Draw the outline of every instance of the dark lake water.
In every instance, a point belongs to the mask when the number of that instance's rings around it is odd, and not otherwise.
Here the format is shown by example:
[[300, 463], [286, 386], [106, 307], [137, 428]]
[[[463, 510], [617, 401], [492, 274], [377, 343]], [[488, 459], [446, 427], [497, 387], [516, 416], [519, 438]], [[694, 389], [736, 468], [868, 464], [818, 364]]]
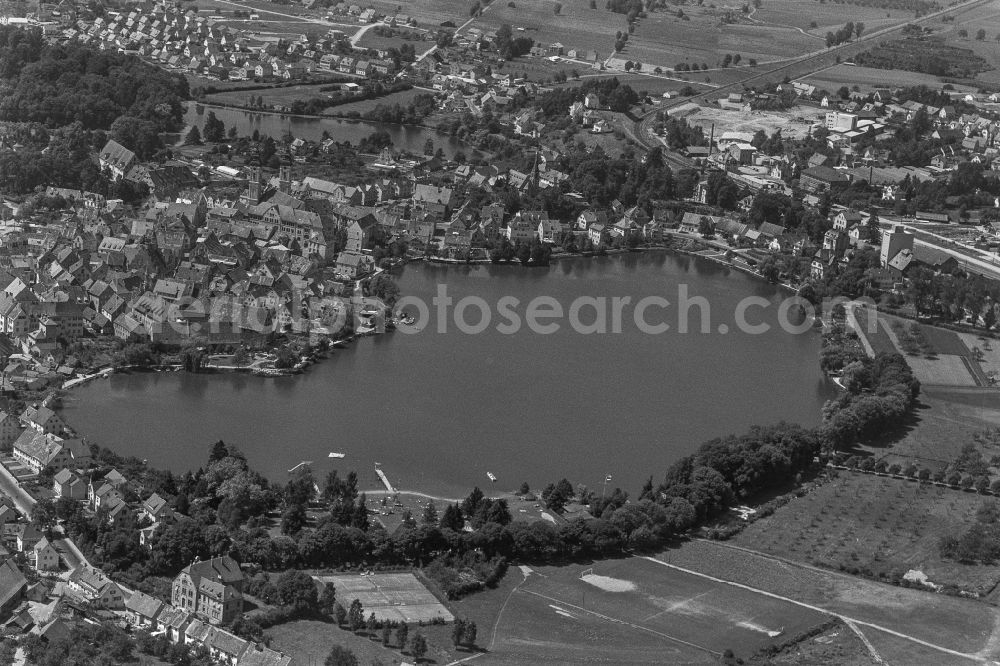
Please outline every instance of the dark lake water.
[[405, 150], [417, 155], [423, 155], [426, 140], [431, 138], [436, 148], [441, 148], [447, 158], [452, 158], [457, 151], [471, 152], [469, 148], [453, 137], [437, 134], [434, 130], [422, 127], [333, 118], [298, 117], [273, 113], [257, 113], [236, 109], [189, 103], [184, 118], [185, 125], [195, 124], [202, 128], [209, 109], [225, 124], [227, 129], [235, 125], [238, 129], [240, 136], [251, 136], [254, 130], [277, 139], [289, 131], [294, 137], [321, 142], [325, 130], [334, 141], [342, 142], [347, 141], [355, 145], [378, 130], [388, 132], [392, 139], [395, 151]]
[[[429, 301], [443, 283], [455, 301], [476, 294], [492, 305], [505, 296], [518, 297], [523, 320], [527, 302], [539, 295], [553, 296], [567, 311], [577, 297], [662, 296], [676, 304], [679, 284], [710, 302], [713, 332], [721, 322], [732, 326], [738, 301], [748, 295], [764, 298], [746, 319], [773, 325], [768, 334], [675, 332], [654, 335], [637, 330], [629, 308], [624, 310], [622, 333], [584, 335], [574, 331], [565, 318], [557, 333], [542, 335], [525, 328], [511, 335], [498, 332], [499, 316], [480, 335], [462, 334], [449, 319], [447, 333], [435, 332], [436, 324], [417, 334], [395, 333], [359, 340], [297, 377], [268, 379], [239, 375], [191, 375], [183, 373], [120, 374], [73, 390], [65, 403], [64, 416], [84, 437], [177, 471], [192, 470], [205, 463], [210, 443], [220, 438], [241, 448], [254, 466], [281, 482], [287, 470], [303, 460], [313, 461], [318, 475], [333, 467], [358, 471], [363, 487], [379, 487], [373, 464], [380, 461], [395, 487], [459, 496], [475, 485], [488, 486], [487, 471], [497, 475], [497, 488], [514, 489], [524, 480], [536, 488], [563, 477], [596, 488], [607, 475], [634, 496], [648, 475], [660, 480], [668, 465], [707, 439], [784, 419], [810, 426], [819, 422], [823, 402], [835, 394], [835, 386], [819, 371], [819, 333], [789, 334], [777, 327], [777, 305], [786, 296], [774, 287], [717, 264], [691, 257], [649, 253], [561, 262], [545, 270], [487, 266], [451, 267], [415, 264], [403, 268], [397, 279], [403, 293]], [[647, 321], [677, 323], [676, 312], [650, 307]], [[469, 308], [464, 319], [472, 325], [479, 320], [478, 310]], [[581, 309], [580, 321], [593, 322], [594, 309]], [[331, 450], [348, 454], [342, 461], [327, 459]]]

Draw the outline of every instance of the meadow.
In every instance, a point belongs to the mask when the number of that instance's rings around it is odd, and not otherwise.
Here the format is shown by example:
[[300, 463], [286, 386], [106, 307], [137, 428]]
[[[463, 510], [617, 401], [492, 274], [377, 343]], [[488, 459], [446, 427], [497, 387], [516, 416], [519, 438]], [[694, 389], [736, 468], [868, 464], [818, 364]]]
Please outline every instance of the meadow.
[[976, 494], [930, 484], [860, 473], [840, 471], [831, 479], [776, 510], [774, 514], [749, 524], [732, 542], [737, 545], [831, 569], [877, 577], [899, 578], [909, 570], [922, 571], [932, 583], [988, 592], [1000, 579], [1000, 566], [969, 566], [941, 559], [937, 545], [942, 537], [959, 534], [974, 521], [976, 512], [987, 498]]
[[[611, 663], [708, 663], [728, 648], [745, 657], [766, 646], [780, 642], [826, 621], [823, 615], [771, 598], [711, 581], [640, 558], [601, 561], [592, 565], [573, 565], [533, 569], [511, 598], [497, 631], [497, 643], [502, 646], [504, 663], [521, 663], [533, 656], [533, 663], [599, 661]], [[507, 577], [519, 577], [524, 574], [512, 569]]]

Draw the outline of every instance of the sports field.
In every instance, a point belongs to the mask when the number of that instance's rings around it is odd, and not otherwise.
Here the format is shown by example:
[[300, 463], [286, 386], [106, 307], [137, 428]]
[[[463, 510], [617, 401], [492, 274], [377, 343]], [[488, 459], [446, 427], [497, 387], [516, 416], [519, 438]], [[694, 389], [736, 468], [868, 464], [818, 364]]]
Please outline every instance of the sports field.
[[450, 623], [455, 618], [448, 610], [413, 574], [402, 574], [374, 574], [369, 576], [351, 575], [336, 575], [314, 576], [314, 579], [325, 583], [332, 582], [338, 599], [346, 606], [356, 599], [361, 602], [366, 617], [372, 612], [379, 621], [391, 621], [411, 623], [426, 623], [439, 617]]

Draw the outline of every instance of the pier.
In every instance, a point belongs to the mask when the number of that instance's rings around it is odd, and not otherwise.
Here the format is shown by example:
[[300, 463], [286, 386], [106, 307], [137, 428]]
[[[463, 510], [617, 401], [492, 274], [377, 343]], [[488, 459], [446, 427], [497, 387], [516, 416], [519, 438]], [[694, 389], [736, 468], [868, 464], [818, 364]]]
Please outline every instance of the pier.
[[385, 486], [387, 491], [391, 494], [395, 494], [396, 492], [384, 472], [381, 468], [377, 466], [375, 471]]

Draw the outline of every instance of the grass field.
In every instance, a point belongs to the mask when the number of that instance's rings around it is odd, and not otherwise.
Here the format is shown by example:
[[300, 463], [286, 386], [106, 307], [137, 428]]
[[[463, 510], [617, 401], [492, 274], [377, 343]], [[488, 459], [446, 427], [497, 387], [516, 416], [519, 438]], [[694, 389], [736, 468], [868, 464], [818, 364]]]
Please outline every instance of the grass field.
[[[798, 79], [819, 89], [833, 92], [845, 85], [852, 89], [856, 84], [862, 92], [868, 92], [891, 83], [894, 86], [911, 86], [926, 85], [930, 87], [940, 87], [943, 83], [941, 78], [933, 75], [897, 70], [888, 70], [840, 64]], [[957, 85], [955, 89], [965, 89]]]
[[987, 428], [1000, 426], [1000, 406], [998, 406], [997, 393], [981, 389], [923, 387], [912, 423], [901, 436], [883, 446], [868, 447], [869, 451], [890, 464], [897, 463], [903, 465], [911, 463], [927, 467], [934, 471], [942, 469], [957, 458], [963, 446], [972, 441], [974, 435]]
[[[816, 0], [773, 0], [769, 2], [765, 1], [752, 17], [771, 24], [794, 26], [823, 36], [827, 31], [841, 27], [847, 21], [862, 21], [869, 32], [881, 28], [906, 22], [914, 17], [912, 13], [899, 10], [889, 10], [853, 5], [849, 10], [843, 5], [830, 2], [821, 3]], [[817, 29], [810, 29], [810, 23], [817, 22]]]
[[[984, 603], [928, 592], [882, 584], [847, 575], [779, 560], [720, 543], [699, 540], [687, 543], [657, 557], [675, 565], [779, 595], [860, 621], [874, 624], [941, 647], [966, 653], [982, 653], [995, 659], [999, 648], [996, 635], [997, 609]], [[934, 656], [932, 661], [915, 660], [914, 656], [923, 653], [919, 645], [907, 640], [899, 642], [891, 649], [881, 654], [889, 664], [968, 664], [968, 661], [936, 651], [925, 653]], [[874, 637], [884, 634], [873, 628], [865, 628], [865, 634]]]
[[[517, 0], [514, 7], [509, 7], [506, 2], [497, 0], [471, 25], [487, 31], [497, 29], [503, 24], [510, 24], [515, 30], [515, 35], [529, 37], [541, 46], [557, 42], [562, 43], [567, 51], [571, 49], [586, 51], [595, 50], [603, 59], [612, 54], [616, 30], [627, 31], [627, 24], [624, 15], [610, 12], [604, 9], [590, 9], [585, 2], [564, 3], [559, 17], [554, 14], [554, 2], [547, 0]], [[524, 28], [523, 33], [516, 28]]]
[[[981, 73], [977, 76], [977, 80], [997, 84], [1000, 80], [1000, 50], [997, 45], [996, 37], [1000, 32], [1000, 11], [995, 3], [986, 3], [954, 14], [955, 18], [953, 22], [936, 25], [936, 34], [943, 36], [947, 45], [970, 49], [993, 66], [993, 70]], [[976, 33], [981, 29], [985, 30], [985, 39], [981, 41], [976, 39]], [[963, 37], [958, 33], [964, 29], [968, 35]]]
[[[712, 582], [639, 558], [598, 562], [593, 566], [543, 567], [531, 572], [510, 600], [499, 625], [493, 650], [496, 663], [570, 663], [597, 662], [630, 664], [649, 663], [717, 663], [718, 654], [728, 648], [747, 656], [765, 645], [782, 640], [825, 621], [823, 615], [807, 611], [784, 602]], [[581, 574], [591, 569], [594, 576], [582, 581]], [[523, 574], [513, 569], [507, 577], [519, 577]]]
[[388, 106], [398, 104], [402, 106], [406, 106], [417, 96], [423, 94], [430, 94], [428, 90], [416, 88], [411, 89], [390, 94], [379, 98], [357, 101], [339, 105], [327, 109], [323, 112], [330, 115], [343, 115], [352, 112], [357, 112], [363, 114], [371, 110], [380, 105]]
[[289, 104], [296, 100], [305, 100], [318, 97], [327, 97], [330, 93], [320, 92], [319, 87], [330, 85], [329, 82], [306, 84], [286, 87], [244, 91], [238, 90], [229, 90], [206, 96], [206, 102], [236, 105], [241, 105], [245, 104], [249, 96], [262, 97], [265, 105], [282, 104]]
[[940, 537], [958, 534], [974, 522], [975, 513], [985, 499], [981, 496], [932, 485], [857, 473], [841, 472], [836, 477], [780, 508], [771, 516], [754, 522], [733, 540], [735, 544], [820, 566], [852, 572], [856, 570], [872, 575], [901, 575], [910, 569], [922, 571], [936, 584], [952, 584], [964, 589], [988, 592], [1000, 579], [1000, 566], [969, 566], [941, 560], [938, 553]]

